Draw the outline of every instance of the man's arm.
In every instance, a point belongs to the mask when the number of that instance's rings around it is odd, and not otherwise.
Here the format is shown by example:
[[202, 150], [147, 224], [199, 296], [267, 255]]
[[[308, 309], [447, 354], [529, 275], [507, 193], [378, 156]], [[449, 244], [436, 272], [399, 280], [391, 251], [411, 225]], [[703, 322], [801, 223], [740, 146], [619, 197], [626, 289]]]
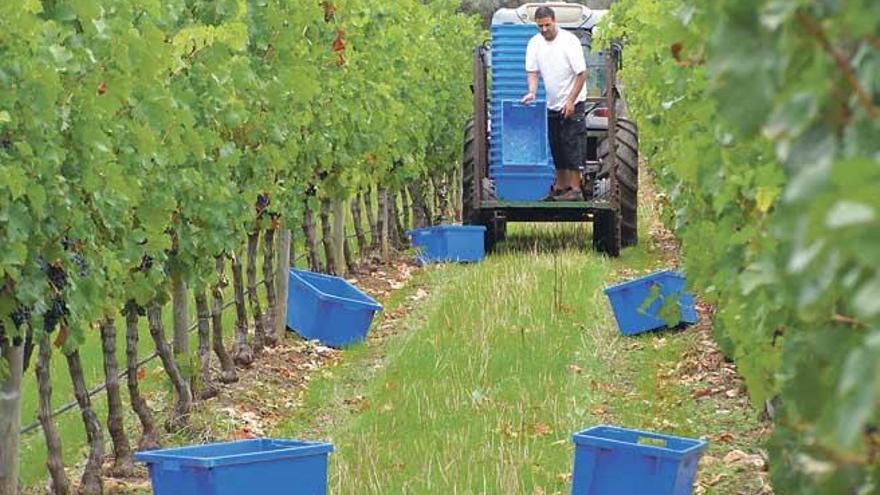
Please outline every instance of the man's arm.
[[586, 83], [586, 70], [577, 74], [571, 93], [567, 97], [565, 105], [563, 109], [563, 117], [567, 118], [573, 115], [577, 98]]
[[539, 65], [537, 57], [537, 50], [535, 44], [535, 37], [533, 37], [527, 45], [525, 61], [525, 68], [527, 75], [528, 91], [526, 95], [521, 99], [521, 103], [526, 104], [530, 104], [535, 100], [537, 92], [538, 84]]
[[521, 102], [525, 104], [529, 104], [535, 100], [538, 87], [538, 72], [527, 72], [528, 89], [528, 93], [524, 96]]

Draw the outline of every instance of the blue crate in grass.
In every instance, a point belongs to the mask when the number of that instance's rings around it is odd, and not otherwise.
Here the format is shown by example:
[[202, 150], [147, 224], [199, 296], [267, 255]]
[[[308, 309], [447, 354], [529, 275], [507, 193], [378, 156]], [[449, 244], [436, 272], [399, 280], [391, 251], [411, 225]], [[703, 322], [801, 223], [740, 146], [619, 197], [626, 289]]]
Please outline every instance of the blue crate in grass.
[[419, 250], [417, 261], [421, 264], [445, 262], [479, 262], [484, 258], [485, 252], [484, 244], [486, 227], [471, 225], [439, 225], [425, 228], [411, 230], [407, 232], [411, 240], [412, 245]]
[[606, 288], [604, 291], [610, 301], [621, 335], [632, 335], [648, 331], [681, 324], [694, 324], [698, 320], [693, 296], [687, 292], [685, 277], [680, 272], [668, 271], [660, 271], [644, 277]]
[[495, 184], [496, 195], [499, 199], [507, 201], [539, 201], [545, 199], [550, 193], [550, 188], [555, 180], [555, 173], [551, 172], [539, 173], [527, 173], [507, 172], [505, 167], [504, 171], [497, 171], [492, 177]]
[[140, 452], [135, 454], [135, 459], [148, 465], [154, 495], [240, 495], [244, 494], [283, 495], [294, 493], [301, 495], [325, 495], [327, 491], [327, 475], [328, 455], [333, 449], [332, 444], [276, 439], [256, 439]]
[[379, 303], [342, 278], [295, 269], [290, 269], [288, 299], [287, 326], [307, 340], [318, 340], [321, 344], [334, 347], [341, 347], [364, 340], [375, 313], [383, 308]]
[[691, 495], [700, 456], [709, 444], [703, 440], [678, 437], [610, 426], [597, 426], [574, 434], [573, 439], [575, 446], [572, 495]]
[[524, 105], [516, 101], [502, 101], [501, 124], [501, 143], [502, 165], [546, 165], [549, 161], [547, 121], [547, 108], [545, 102], [539, 101], [528, 105]]

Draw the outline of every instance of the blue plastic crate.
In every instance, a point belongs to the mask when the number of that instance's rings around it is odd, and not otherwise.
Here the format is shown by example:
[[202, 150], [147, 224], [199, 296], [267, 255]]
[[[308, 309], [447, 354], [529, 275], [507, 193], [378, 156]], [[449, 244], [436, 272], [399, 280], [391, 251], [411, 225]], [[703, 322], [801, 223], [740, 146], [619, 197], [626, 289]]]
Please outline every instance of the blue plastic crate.
[[518, 101], [503, 101], [501, 116], [502, 123], [501, 138], [502, 165], [545, 165], [549, 162], [547, 120], [547, 110], [545, 101], [538, 101], [526, 106], [518, 102]]
[[257, 439], [141, 452], [135, 453], [135, 459], [148, 465], [154, 495], [240, 495], [250, 493], [264, 495], [286, 495], [292, 493], [307, 495], [325, 495], [327, 491], [327, 475], [328, 455], [333, 449], [332, 444], [275, 439]]
[[495, 184], [497, 197], [502, 200], [511, 201], [539, 201], [544, 199], [550, 194], [550, 188], [555, 180], [555, 173], [524, 173], [506, 172], [496, 172], [492, 178]]
[[[489, 164], [493, 166], [502, 165], [504, 131], [502, 131], [502, 107], [505, 100], [516, 102], [527, 92], [527, 79], [525, 69], [525, 53], [529, 39], [539, 31], [534, 24], [509, 24], [491, 26], [491, 47], [490, 111], [491, 119]], [[537, 101], [546, 101], [546, 93], [542, 82], [539, 78]]]
[[555, 168], [551, 165], [509, 165], [505, 166], [491, 166], [489, 172], [489, 176], [492, 177], [499, 173], [520, 173], [544, 175], [549, 174], [555, 174]]
[[703, 440], [672, 436], [610, 426], [597, 426], [574, 434], [573, 439], [575, 446], [572, 495], [691, 495], [700, 456], [709, 444]]
[[380, 304], [342, 278], [295, 269], [290, 269], [289, 276], [287, 326], [307, 340], [317, 340], [324, 345], [335, 347], [341, 347], [364, 340], [371, 324], [374, 314], [383, 308]]
[[407, 232], [414, 247], [419, 248], [419, 254], [417, 259], [420, 264], [444, 262], [477, 262], [483, 260], [485, 253], [484, 246], [486, 226], [468, 225], [439, 225], [431, 227], [411, 230]]
[[[660, 271], [641, 278], [606, 288], [604, 292], [609, 299], [621, 334], [632, 335], [651, 330], [682, 324], [695, 324], [698, 320], [693, 297], [686, 289], [686, 279], [681, 273], [672, 271]], [[660, 317], [661, 310], [666, 302], [678, 304], [678, 321], [667, 321]]]

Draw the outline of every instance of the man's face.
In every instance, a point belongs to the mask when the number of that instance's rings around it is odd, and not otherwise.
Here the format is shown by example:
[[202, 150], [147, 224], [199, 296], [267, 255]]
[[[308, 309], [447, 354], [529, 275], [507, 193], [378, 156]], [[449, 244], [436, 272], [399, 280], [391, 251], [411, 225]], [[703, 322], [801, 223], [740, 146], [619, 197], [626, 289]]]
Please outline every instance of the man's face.
[[548, 41], [552, 41], [556, 37], [557, 33], [557, 25], [555, 20], [551, 18], [548, 17], [544, 18], [537, 18], [535, 21], [539, 30], [542, 36]]

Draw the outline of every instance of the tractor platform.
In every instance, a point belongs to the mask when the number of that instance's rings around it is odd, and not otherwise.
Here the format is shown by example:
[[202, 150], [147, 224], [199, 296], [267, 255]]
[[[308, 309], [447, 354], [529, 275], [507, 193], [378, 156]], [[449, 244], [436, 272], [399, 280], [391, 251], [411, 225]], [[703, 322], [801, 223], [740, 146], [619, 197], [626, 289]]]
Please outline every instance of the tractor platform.
[[607, 201], [515, 201], [487, 200], [480, 203], [480, 208], [481, 215], [503, 217], [505, 221], [516, 222], [576, 222], [593, 221], [596, 213], [613, 211], [612, 205]]

